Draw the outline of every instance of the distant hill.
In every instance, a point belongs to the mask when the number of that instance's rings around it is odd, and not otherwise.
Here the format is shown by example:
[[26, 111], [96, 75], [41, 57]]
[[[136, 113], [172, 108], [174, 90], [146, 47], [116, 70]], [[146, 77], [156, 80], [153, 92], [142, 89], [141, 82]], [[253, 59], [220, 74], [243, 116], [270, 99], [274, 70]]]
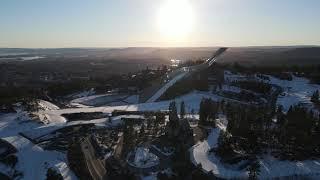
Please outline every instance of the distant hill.
[[[194, 60], [207, 58], [211, 56], [213, 52], [217, 50], [217, 47], [195, 47], [173, 48], [140, 47], [139, 47], [132, 47], [128, 48], [69, 48], [47, 49], [30, 49], [8, 48], [0, 48], [0, 56], [16, 56], [37, 55], [47, 57], [41, 60], [52, 59], [58, 60], [61, 59], [84, 60], [88, 59], [111, 60], [118, 60], [123, 61], [131, 60], [154, 63], [158, 64], [169, 63], [170, 58], [171, 59]], [[320, 64], [320, 47], [316, 46], [262, 46], [260, 47], [230, 47], [227, 51], [221, 58], [219, 62], [222, 63], [229, 63], [238, 62], [242, 64], [271, 65], [309, 64]]]
[[267, 65], [282, 65], [305, 64], [303, 65], [310, 64], [320, 64], [320, 47], [277, 47], [275, 48], [231, 48], [225, 53], [221, 59], [222, 62], [227, 63], [238, 62], [242, 64]]
[[291, 49], [285, 52], [287, 53], [287, 54], [291, 56], [304, 57], [320, 57], [320, 47], [307, 47], [303, 48], [299, 48]]

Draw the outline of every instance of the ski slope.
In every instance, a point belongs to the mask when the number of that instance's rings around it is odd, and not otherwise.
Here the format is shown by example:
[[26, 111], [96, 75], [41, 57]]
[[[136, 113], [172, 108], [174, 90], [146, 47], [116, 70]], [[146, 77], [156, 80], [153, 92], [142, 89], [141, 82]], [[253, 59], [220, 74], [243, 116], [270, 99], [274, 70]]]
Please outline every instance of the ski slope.
[[184, 77], [189, 73], [186, 71], [185, 71], [176, 76], [168, 82], [163, 86], [151, 97], [145, 102], [149, 103], [154, 102], [158, 99], [165, 93], [168, 88], [169, 88]]

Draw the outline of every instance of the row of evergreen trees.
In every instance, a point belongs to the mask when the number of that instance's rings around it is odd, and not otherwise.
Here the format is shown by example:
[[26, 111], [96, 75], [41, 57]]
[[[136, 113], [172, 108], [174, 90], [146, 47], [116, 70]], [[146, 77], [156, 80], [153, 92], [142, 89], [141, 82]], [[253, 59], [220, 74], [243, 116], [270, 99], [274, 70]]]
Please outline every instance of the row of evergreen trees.
[[320, 94], [319, 96], [319, 90], [317, 90], [312, 94], [311, 98], [311, 102], [312, 102], [316, 104], [320, 104], [320, 99], [319, 98]]
[[320, 117], [315, 113], [299, 105], [290, 107], [287, 113], [283, 113], [283, 108], [280, 106], [275, 113], [270, 109], [262, 107], [243, 107], [226, 104], [226, 115], [228, 120], [227, 131], [225, 132], [221, 132], [218, 142], [219, 147], [216, 152], [223, 157], [229, 157], [240, 151], [250, 156], [262, 153], [266, 150], [271, 150], [276, 153], [276, 155], [284, 159], [307, 159], [313, 157], [320, 157], [320, 142], [318, 141], [320, 137]]
[[286, 114], [282, 113], [281, 108], [277, 110], [277, 129], [275, 129], [275, 139], [282, 151], [282, 156], [287, 158], [294, 159], [304, 159], [309, 158], [315, 156], [320, 158], [320, 140], [319, 142], [320, 134], [320, 118], [319, 114], [315, 113], [311, 110], [309, 110], [299, 105], [297, 105], [289, 108], [288, 112]]
[[219, 109], [219, 103], [207, 98], [205, 98], [201, 100], [199, 110], [199, 125], [210, 125], [215, 127], [216, 123], [215, 120], [217, 118]]
[[229, 104], [226, 104], [225, 113], [228, 119], [227, 132], [222, 132], [218, 139], [218, 143], [219, 147], [217, 152], [222, 156], [228, 157], [232, 157], [234, 150], [239, 150], [248, 154], [256, 154], [260, 152], [264, 144], [263, 140], [267, 141], [270, 133], [271, 125], [271, 116], [266, 112], [270, 111], [267, 108], [251, 106], [243, 106], [233, 105]]

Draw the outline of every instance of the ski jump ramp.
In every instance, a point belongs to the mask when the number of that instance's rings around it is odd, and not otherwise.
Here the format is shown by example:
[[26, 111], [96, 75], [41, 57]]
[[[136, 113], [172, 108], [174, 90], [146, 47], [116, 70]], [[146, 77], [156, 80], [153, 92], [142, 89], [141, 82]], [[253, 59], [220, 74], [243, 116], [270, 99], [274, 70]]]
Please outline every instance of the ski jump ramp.
[[154, 92], [152, 96], [148, 98], [145, 102], [147, 103], [151, 103], [156, 101], [157, 100], [173, 85], [188, 75], [192, 72], [195, 72], [203, 70], [213, 65], [213, 63], [228, 49], [226, 48], [219, 48], [212, 56], [212, 57], [208, 59], [203, 63], [202, 64], [189, 67], [183, 67], [175, 70], [169, 74], [168, 73], [168, 77], [169, 81], [168, 81], [164, 84], [158, 90]]

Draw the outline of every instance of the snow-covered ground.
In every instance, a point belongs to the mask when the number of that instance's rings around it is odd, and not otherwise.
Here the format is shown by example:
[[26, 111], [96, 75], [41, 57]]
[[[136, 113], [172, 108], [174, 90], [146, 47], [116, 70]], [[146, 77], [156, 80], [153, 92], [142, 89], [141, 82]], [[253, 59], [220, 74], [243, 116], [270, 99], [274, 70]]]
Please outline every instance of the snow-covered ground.
[[166, 156], [169, 156], [173, 154], [174, 153], [174, 149], [172, 148], [165, 147], [162, 149], [161, 149], [155, 145], [151, 145], [151, 147], [152, 147], [161, 153]]
[[[95, 119], [88, 121], [74, 121], [66, 123], [59, 123], [47, 125], [40, 126], [35, 128], [23, 131], [20, 131], [29, 138], [36, 139], [43, 136], [44, 136], [62, 128], [66, 127], [71, 126], [82, 124], [93, 124], [97, 125], [102, 126], [102, 125], [107, 126], [107, 120], [106, 118], [103, 118], [99, 119]], [[112, 125], [118, 125], [116, 124], [120, 122], [118, 121], [116, 121], [111, 124]]]
[[230, 83], [235, 81], [248, 80], [254, 80], [255, 78], [256, 77], [252, 76], [249, 77], [245, 75], [241, 74], [237, 74], [233, 73], [230, 71], [226, 70], [225, 72], [224, 70], [224, 78], [225, 82]]
[[112, 102], [116, 100], [121, 99], [126, 97], [126, 95], [108, 94], [102, 94], [100, 95], [94, 95], [78, 98], [71, 101], [71, 104], [76, 103], [87, 105], [89, 106], [102, 105]]
[[115, 106], [131, 104], [138, 103], [139, 96], [137, 95], [117, 94], [102, 94], [100, 95], [94, 95], [78, 98], [71, 101], [70, 103], [72, 106], [81, 108], [84, 107], [107, 106], [105, 105], [111, 106]]
[[[236, 179], [241, 178], [246, 179], [248, 176], [248, 172], [244, 169], [240, 170], [234, 165], [228, 165], [221, 162], [219, 158], [213, 153], [209, 153], [209, 150], [217, 146], [217, 140], [219, 136], [220, 131], [225, 129], [225, 125], [218, 123], [218, 127], [211, 130], [211, 131], [206, 141], [199, 142], [190, 149], [190, 158], [192, 162], [196, 165], [201, 164], [203, 171], [208, 173], [211, 172], [218, 177], [229, 179]], [[260, 157], [259, 162], [261, 166], [259, 178], [264, 179], [276, 178], [290, 176], [299, 175], [306, 176], [312, 179], [316, 179], [320, 178], [320, 160], [291, 161], [281, 161], [275, 158], [270, 155], [265, 155], [262, 157]]]
[[65, 123], [68, 121], [62, 116], [53, 114], [49, 115], [41, 112], [39, 113], [38, 114], [40, 121], [41, 121], [45, 124], [49, 124], [54, 123], [54, 124], [59, 123]]
[[[221, 100], [224, 98], [210, 92], [194, 91], [171, 100], [155, 102], [164, 92], [176, 82], [187, 74], [187, 72], [183, 72], [177, 76], [166, 84], [145, 103], [137, 104], [138, 100], [138, 95], [92, 95], [93, 91], [88, 91], [78, 94], [72, 96], [77, 98], [70, 102], [79, 108], [73, 108], [61, 109], [55, 105], [47, 101], [40, 100], [39, 105], [42, 110], [37, 113], [40, 119], [44, 124], [31, 120], [27, 113], [23, 112], [4, 114], [0, 115], [0, 136], [15, 146], [18, 150], [17, 155], [19, 159], [16, 168], [24, 173], [24, 179], [44, 179], [46, 173], [48, 168], [52, 167], [60, 171], [66, 179], [75, 179], [74, 175], [68, 168], [65, 154], [54, 151], [47, 151], [36, 145], [18, 134], [22, 132], [29, 137], [36, 138], [45, 136], [61, 128], [72, 125], [92, 123], [101, 126], [112, 126], [121, 123], [121, 117], [112, 118], [110, 123], [108, 118], [97, 119], [93, 119], [89, 121], [78, 121], [68, 122], [61, 114], [85, 112], [96, 112], [111, 113], [115, 110], [138, 111], [152, 111], [167, 110], [171, 101], [176, 101], [178, 111], [182, 100], [185, 104], [186, 113], [197, 117], [199, 116], [192, 114], [199, 112], [199, 104], [203, 98], [210, 98], [214, 100]], [[207, 140], [198, 143], [190, 149], [190, 153], [191, 159], [194, 164], [201, 164], [204, 172], [212, 172], [220, 177], [227, 178], [246, 178], [247, 174], [246, 170], [238, 170], [229, 166], [222, 164], [219, 159], [212, 153], [208, 153], [209, 150], [217, 145], [217, 140], [220, 131], [225, 129], [225, 123], [219, 123], [217, 128], [212, 130]], [[316, 160], [303, 161], [299, 162], [280, 161], [269, 155], [266, 155], [260, 159], [261, 167], [260, 177], [267, 178], [281, 176], [288, 176], [296, 174], [315, 174], [320, 171], [320, 161]], [[315, 90], [320, 89], [320, 85], [309, 84], [308, 79], [295, 77], [290, 81], [280, 80], [270, 76], [270, 83], [284, 88], [285, 92], [283, 96], [279, 96], [277, 103], [283, 105], [286, 111], [290, 105], [298, 103], [303, 103], [311, 106], [310, 97]], [[225, 72], [227, 80], [246, 78], [243, 76]], [[223, 84], [222, 89], [226, 91], [239, 92], [239, 88]], [[140, 162], [145, 161], [139, 154], [133, 163], [139, 166], [144, 166]], [[0, 167], [0, 171], [6, 171], [5, 167]], [[142, 149], [142, 154], [147, 154]], [[228, 99], [230, 102], [235, 100]]]
[[[26, 129], [24, 126], [16, 126], [16, 125], [12, 127], [16, 133], [21, 132], [32, 138], [37, 138], [50, 133], [61, 128], [68, 126], [80, 124], [85, 124], [92, 123], [99, 124], [107, 126], [115, 126], [121, 123], [121, 117], [125, 116], [119, 116], [112, 119], [111, 124], [109, 123], [107, 118], [98, 119], [94, 119], [89, 121], [79, 121], [67, 122], [65, 118], [61, 115], [63, 114], [85, 112], [96, 112], [111, 113], [115, 110], [140, 111], [150, 111], [167, 110], [170, 103], [174, 100], [169, 101], [165, 101], [150, 103], [135, 104], [120, 106], [93, 107], [79, 108], [70, 108], [66, 109], [50, 110], [42, 111], [38, 112], [39, 117], [44, 117], [51, 122], [44, 125], [38, 124], [35, 126], [26, 125]], [[199, 110], [199, 105], [202, 98], [210, 98], [214, 100], [219, 100], [221, 97], [205, 92], [196, 91], [174, 99], [176, 101], [178, 111], [180, 108], [180, 102], [183, 101], [185, 102], [186, 113], [197, 113]], [[5, 117], [9, 122], [16, 123], [16, 121], [12, 121], [6, 117]], [[193, 116], [199, 117], [196, 115], [187, 115], [187, 117], [195, 117]], [[133, 114], [129, 117], [134, 116]], [[13, 117], [10, 119], [14, 119]]]
[[0, 115], [0, 138], [17, 135], [19, 132], [24, 131], [30, 130], [40, 126], [42, 125], [40, 124], [30, 120], [29, 116], [24, 112], [20, 112], [18, 113], [12, 113]]
[[187, 94], [168, 101], [163, 101], [148, 103], [134, 104], [119, 106], [106, 106], [96, 107], [76, 108], [72, 108], [55, 110], [45, 111], [40, 112], [40, 113], [45, 114], [54, 118], [63, 114], [73, 113], [86, 112], [99, 112], [110, 113], [115, 110], [138, 111], [148, 111], [167, 110], [169, 106], [170, 102], [175, 101], [177, 104], [177, 109], [179, 109], [180, 103], [181, 101], [185, 101], [186, 113], [191, 113], [191, 111], [198, 112], [200, 103], [202, 98], [210, 98], [214, 100], [220, 100], [223, 98], [221, 97], [211, 93], [199, 91], [194, 91]]
[[140, 179], [144, 180], [157, 180], [157, 174], [153, 174], [151, 175], [145, 176]]
[[223, 84], [221, 90], [224, 91], [226, 91], [236, 93], [240, 93], [242, 89], [238, 87], [234, 86], [232, 86], [224, 84], [224, 86]]
[[42, 100], [38, 100], [38, 104], [40, 108], [40, 111], [35, 113], [39, 118], [39, 120], [45, 124], [49, 124], [64, 123], [68, 121], [63, 117], [58, 115], [51, 114], [53, 115], [49, 116], [46, 114], [41, 112], [46, 111], [59, 110], [60, 108], [54, 104], [50, 102]]
[[68, 95], [67, 97], [75, 99], [73, 98], [79, 98], [89, 96], [95, 94], [95, 93], [94, 89], [90, 89], [90, 90], [79, 92]]
[[211, 130], [211, 131], [207, 139], [207, 140], [198, 143], [191, 148], [190, 149], [190, 158], [192, 162], [196, 165], [201, 164], [202, 169], [207, 173], [211, 172], [219, 177], [226, 178], [246, 178], [248, 174], [244, 171], [240, 171], [232, 169], [226, 167], [220, 162], [219, 158], [215, 156], [211, 153], [209, 153], [209, 150], [215, 147], [217, 147], [217, 140], [219, 136], [221, 130], [225, 130], [226, 127], [221, 123], [218, 123], [218, 127]]
[[311, 100], [310, 102], [311, 96], [316, 90], [320, 90], [320, 85], [314, 84], [310, 84], [309, 80], [305, 78], [293, 76], [293, 77], [292, 81], [285, 80], [281, 80], [272, 76], [269, 76], [270, 80], [269, 83], [277, 85], [283, 88], [284, 92], [283, 94], [278, 97], [277, 101], [277, 105], [282, 105], [284, 109], [284, 111], [288, 111], [291, 105], [295, 105], [299, 103], [302, 103], [306, 105], [306, 106], [313, 107]]
[[23, 179], [28, 180], [42, 179], [46, 179], [46, 175], [48, 168], [52, 167], [56, 169], [60, 172], [64, 179], [68, 180], [77, 179], [73, 172], [68, 168], [67, 163], [66, 155], [56, 151], [44, 151], [43, 149], [21, 136], [17, 135], [18, 136], [10, 136], [3, 139], [7, 141], [17, 148], [18, 152], [17, 151], [18, 162], [16, 168], [18, 171], [23, 172]]
[[[140, 147], [136, 148], [133, 161], [131, 162], [129, 159], [127, 160], [130, 165], [135, 167], [142, 168], [147, 168], [155, 166], [159, 164], [160, 162], [158, 157], [154, 154], [150, 152], [148, 148], [144, 147]], [[129, 155], [130, 157], [130, 154]]]
[[7, 175], [9, 177], [14, 173], [13, 169], [9, 166], [6, 165], [2, 163], [0, 163], [0, 173]]
[[46, 110], [58, 110], [59, 108], [59, 107], [52, 103], [44, 100], [39, 100], [38, 105], [39, 105], [41, 109]]
[[23, 173], [23, 179], [28, 180], [45, 179], [48, 168], [52, 167], [59, 171], [65, 179], [77, 179], [75, 175], [70, 170], [67, 165], [67, 160], [65, 155], [59, 152], [53, 151], [47, 151], [34, 144], [25, 138], [19, 135], [20, 132], [27, 131], [31, 131], [41, 126], [41, 124], [31, 120], [29, 116], [24, 111], [20, 111], [17, 113], [12, 113], [0, 115], [0, 137], [7, 141], [17, 148], [18, 152], [16, 154], [18, 158], [18, 162], [15, 169]]
[[[225, 81], [228, 82], [246, 80], [260, 80], [265, 82], [266, 83], [272, 84], [280, 87], [285, 91], [278, 97], [277, 101], [277, 105], [282, 105], [285, 112], [290, 108], [290, 106], [299, 104], [300, 103], [304, 104], [307, 108], [314, 109], [313, 104], [310, 100], [312, 95], [316, 90], [320, 90], [320, 85], [316, 84], [311, 84], [309, 80], [307, 78], [292, 76], [293, 78], [291, 81], [278, 79], [278, 78], [268, 75], [265, 76], [269, 77], [269, 80], [264, 80], [259, 78], [255, 76], [248, 76], [240, 74], [233, 74], [233, 73], [229, 71], [225, 71], [224, 73]], [[223, 89], [228, 90], [234, 91], [236, 92], [237, 90], [233, 88], [230, 88], [226, 86], [223, 86]]]

